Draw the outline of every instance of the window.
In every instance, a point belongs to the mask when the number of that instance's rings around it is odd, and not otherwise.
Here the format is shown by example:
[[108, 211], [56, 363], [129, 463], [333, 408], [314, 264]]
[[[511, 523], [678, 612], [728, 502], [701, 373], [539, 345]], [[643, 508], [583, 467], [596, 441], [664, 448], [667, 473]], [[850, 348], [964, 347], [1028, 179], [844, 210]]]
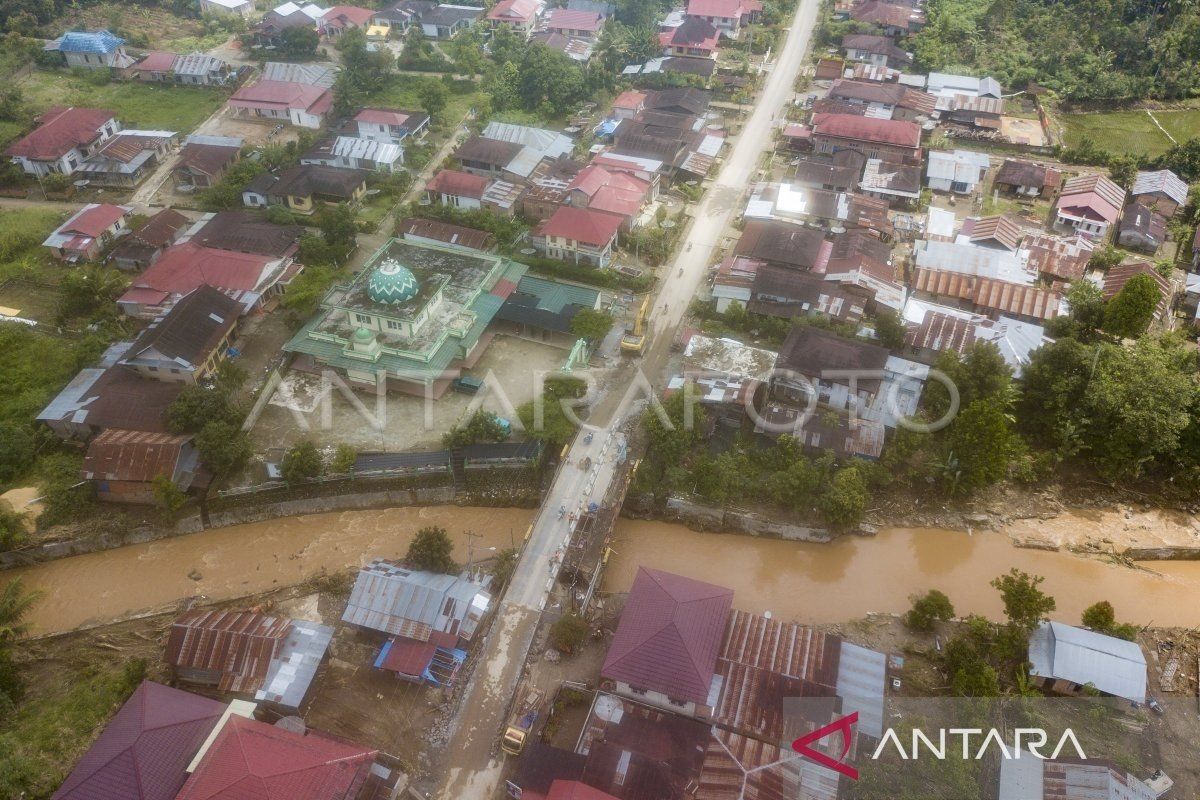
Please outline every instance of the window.
[[639, 687], [630, 685], [630, 690], [632, 694], [640, 696], [644, 696], [648, 693], [646, 689]]
[[404, 326], [403, 323], [392, 320], [386, 320], [386, 328], [393, 330], [403, 330]]
[[668, 703], [674, 706], [683, 708], [688, 705], [687, 701], [680, 699], [668, 696]]
[[359, 313], [355, 313], [355, 320], [360, 323], [365, 324], [372, 324], [373, 318], [369, 315]]

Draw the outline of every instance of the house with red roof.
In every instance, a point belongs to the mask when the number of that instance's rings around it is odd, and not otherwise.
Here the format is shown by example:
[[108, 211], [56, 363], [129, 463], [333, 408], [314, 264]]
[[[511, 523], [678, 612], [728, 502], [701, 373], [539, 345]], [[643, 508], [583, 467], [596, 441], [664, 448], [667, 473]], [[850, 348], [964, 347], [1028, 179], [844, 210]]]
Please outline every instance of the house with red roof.
[[636, 116], [645, 109], [645, 102], [648, 96], [647, 92], [630, 89], [619, 94], [613, 103], [611, 116], [620, 119], [630, 119]]
[[372, 10], [353, 6], [336, 6], [329, 9], [317, 22], [318, 31], [321, 35], [331, 38], [335, 38], [351, 28], [357, 28], [364, 29], [369, 26], [374, 13]]
[[566, 8], [553, 8], [546, 13], [542, 26], [543, 30], [559, 34], [566, 37], [589, 40], [594, 40], [598, 38], [604, 26], [605, 19], [599, 12]]
[[426, 195], [429, 201], [467, 210], [482, 208], [483, 197], [489, 182], [487, 178], [458, 170], [444, 169], [436, 173], [426, 186]]
[[302, 127], [316, 129], [323, 127], [326, 115], [332, 105], [333, 99], [331, 90], [320, 85], [283, 81], [261, 80], [255, 84], [237, 89], [226, 103], [235, 116], [246, 116], [276, 120]]
[[659, 33], [659, 40], [664, 49], [664, 55], [670, 56], [715, 58], [720, 34], [716, 27], [706, 20], [700, 17], [689, 16], [681, 25]]
[[616, 683], [616, 693], [635, 700], [692, 716], [708, 712], [714, 676], [733, 597], [733, 590], [666, 572], [643, 567], [639, 569], [601, 671], [602, 677]]
[[653, 200], [657, 192], [657, 180], [653, 183], [624, 172], [610, 171], [598, 165], [589, 164], [566, 186], [565, 201], [576, 208], [585, 208], [618, 216], [622, 218], [621, 230], [628, 232], [637, 226], [639, 216], [644, 205]]
[[527, 35], [533, 31], [546, 5], [540, 0], [501, 0], [489, 11], [486, 18], [491, 29], [495, 29], [502, 25], [507, 25], [515, 31]]
[[302, 734], [237, 715], [230, 715], [177, 796], [176, 800], [335, 800], [355, 800], [373, 795], [380, 779], [371, 772], [378, 751], [332, 739], [315, 732]]
[[686, 13], [689, 18], [697, 18], [711, 24], [721, 33], [731, 38], [736, 38], [741, 26], [755, 20], [762, 10], [761, 0], [688, 0]]
[[46, 110], [38, 120], [38, 126], [30, 133], [19, 139], [5, 150], [5, 154], [28, 174], [40, 176], [56, 173], [70, 175], [109, 138], [122, 129], [113, 111], [91, 108], [69, 107], [53, 107]]
[[877, 158], [904, 163], [920, 162], [921, 127], [915, 123], [901, 120], [876, 119], [854, 114], [834, 113], [818, 113], [813, 116], [811, 137], [815, 152], [831, 154], [847, 149], [857, 151], [869, 158]]
[[128, 221], [132, 214], [132, 207], [93, 203], [85, 206], [54, 230], [42, 245], [48, 247], [56, 258], [70, 262], [95, 260], [110, 243], [129, 232]]
[[283, 257], [218, 249], [204, 246], [192, 240], [171, 246], [143, 273], [135, 279], [116, 303], [127, 316], [144, 319], [153, 319], [163, 314], [180, 299], [206, 283], [237, 300], [245, 312], [261, 307], [267, 298], [279, 294], [302, 269], [290, 256]]
[[1099, 174], [1075, 176], [1064, 183], [1055, 206], [1055, 226], [1072, 230], [1091, 238], [1101, 240], [1107, 238], [1111, 228], [1119, 219], [1126, 200], [1126, 191], [1107, 177]]
[[224, 703], [149, 681], [143, 681], [103, 729], [92, 745], [79, 760], [59, 789], [52, 796], [52, 800], [173, 800], [188, 779], [187, 767], [217, 724], [226, 708]]
[[614, 214], [566, 205], [559, 208], [531, 233], [531, 243], [540, 252], [548, 258], [587, 264], [596, 267], [608, 267], [623, 223], [623, 218]]

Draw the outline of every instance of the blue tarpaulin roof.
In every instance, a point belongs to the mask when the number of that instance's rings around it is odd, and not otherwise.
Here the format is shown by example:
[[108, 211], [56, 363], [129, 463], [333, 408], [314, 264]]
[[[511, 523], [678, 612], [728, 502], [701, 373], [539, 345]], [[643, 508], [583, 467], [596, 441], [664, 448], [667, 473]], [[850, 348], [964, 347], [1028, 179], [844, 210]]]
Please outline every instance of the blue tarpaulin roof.
[[93, 32], [74, 31], [64, 34], [57, 42], [57, 50], [64, 52], [95, 53], [107, 54], [113, 52], [125, 44], [125, 40], [105, 30], [101, 30]]

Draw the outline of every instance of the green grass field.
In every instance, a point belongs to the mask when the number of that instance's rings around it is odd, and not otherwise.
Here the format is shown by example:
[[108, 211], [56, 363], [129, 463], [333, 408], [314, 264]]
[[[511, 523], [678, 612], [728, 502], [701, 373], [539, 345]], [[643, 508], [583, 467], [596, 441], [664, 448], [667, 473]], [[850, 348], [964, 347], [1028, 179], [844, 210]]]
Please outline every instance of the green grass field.
[[[177, 131], [182, 135], [188, 133], [221, 106], [227, 95], [220, 89], [204, 87], [158, 86], [135, 82], [111, 82], [101, 86], [94, 85], [86, 78], [77, 77], [66, 71], [36, 70], [18, 82], [31, 114], [37, 114], [54, 105], [71, 105], [103, 108], [113, 110], [125, 128], [162, 129]], [[22, 131], [5, 126], [0, 128], [0, 137], [13, 138]]]
[[[1090, 136], [1100, 148], [1116, 153], [1156, 156], [1170, 148], [1171, 142], [1155, 125], [1144, 110], [1107, 112], [1062, 115], [1061, 120], [1065, 128], [1066, 145], [1071, 146], [1076, 144], [1085, 136]], [[1181, 142], [1200, 134], [1200, 109], [1169, 111], [1154, 111], [1154, 115], [1169, 133]]]
[[[386, 84], [380, 91], [373, 93], [364, 100], [364, 105], [419, 110], [423, 108], [419, 94], [421, 88], [426, 82], [441, 81], [435, 77], [416, 76], [409, 74], [396, 74], [390, 76]], [[448, 99], [447, 105], [440, 117], [455, 126], [467, 113], [470, 108], [478, 105], [483, 95], [478, 84], [468, 81], [456, 81]]]

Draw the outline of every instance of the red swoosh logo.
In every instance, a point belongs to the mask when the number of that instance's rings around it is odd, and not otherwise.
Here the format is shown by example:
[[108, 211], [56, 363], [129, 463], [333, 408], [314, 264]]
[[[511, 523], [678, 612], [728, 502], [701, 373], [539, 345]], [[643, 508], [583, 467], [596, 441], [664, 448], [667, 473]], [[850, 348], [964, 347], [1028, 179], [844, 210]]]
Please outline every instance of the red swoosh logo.
[[[850, 751], [854, 724], [858, 721], [858, 712], [856, 711], [792, 741], [793, 750], [817, 763], [834, 770], [855, 780], [859, 778], [859, 771], [851, 765], [844, 762]], [[842, 749], [840, 757], [835, 759], [809, 746], [834, 733], [840, 733]]]

